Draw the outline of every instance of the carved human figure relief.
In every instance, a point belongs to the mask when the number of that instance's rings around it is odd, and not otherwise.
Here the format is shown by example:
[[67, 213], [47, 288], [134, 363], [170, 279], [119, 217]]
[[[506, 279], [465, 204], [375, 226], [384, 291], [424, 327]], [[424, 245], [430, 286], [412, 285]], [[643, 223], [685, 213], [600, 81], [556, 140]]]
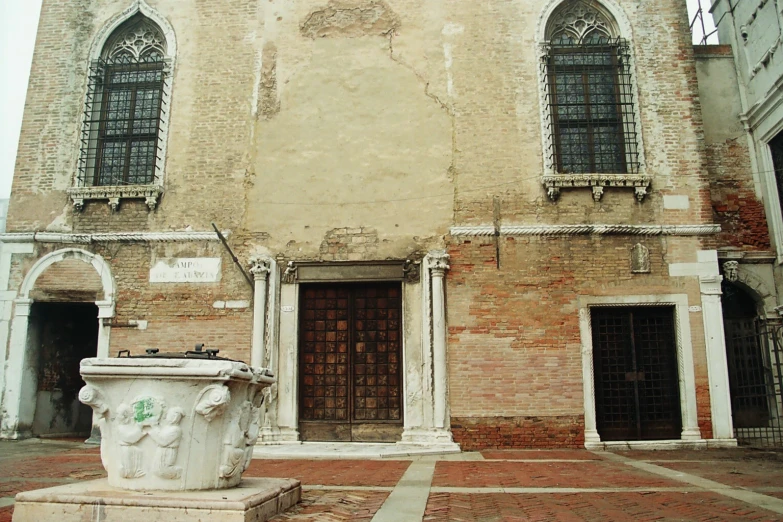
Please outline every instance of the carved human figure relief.
[[[79, 392], [78, 398], [83, 403], [91, 407], [97, 420], [97, 424], [102, 438], [106, 436], [105, 430], [110, 413], [108, 406], [101, 391], [93, 386], [89, 385], [85, 385]], [[102, 466], [106, 469], [108, 460], [106, 455], [107, 445], [101, 444], [100, 449]]]
[[230, 392], [227, 386], [217, 384], [205, 387], [200, 393], [196, 403], [195, 412], [203, 416], [209, 423], [216, 417], [222, 415], [226, 407], [230, 401]]
[[222, 478], [230, 479], [244, 471], [246, 437], [249, 428], [251, 403], [246, 400], [241, 406], [232, 412], [232, 421], [223, 441], [224, 448], [223, 463], [220, 467], [219, 476]]
[[650, 273], [651, 270], [650, 261], [649, 249], [638, 242], [632, 249], [631, 254], [631, 273]]
[[277, 396], [278, 392], [276, 382], [263, 390], [264, 396], [263, 407], [262, 411], [263, 417], [263, 428], [271, 428], [277, 425]]
[[134, 446], [146, 436], [140, 423], [136, 422], [132, 408], [124, 403], [117, 407], [117, 416], [115, 422], [115, 426], [118, 443], [120, 447], [121, 459], [120, 475], [124, 478], [136, 478], [146, 475], [142, 468], [143, 454], [141, 450]]
[[182, 468], [175, 465], [177, 460], [179, 446], [182, 436], [182, 430], [179, 425], [184, 415], [183, 409], [177, 407], [169, 409], [161, 421], [160, 425], [151, 428], [148, 433], [158, 446], [155, 456], [154, 465], [154, 473], [161, 478], [170, 479], [177, 479], [181, 477], [182, 472]]
[[263, 404], [265, 401], [266, 395], [263, 393], [257, 393], [250, 403], [249, 414], [249, 422], [248, 429], [245, 435], [245, 450], [243, 471], [248, 468], [252, 459], [254, 447], [260, 435], [261, 421], [260, 417], [262, 412]]
[[298, 275], [298, 271], [297, 273], [298, 268], [293, 261], [289, 261], [284, 272], [282, 276], [282, 282], [288, 284], [292, 284], [296, 282]]

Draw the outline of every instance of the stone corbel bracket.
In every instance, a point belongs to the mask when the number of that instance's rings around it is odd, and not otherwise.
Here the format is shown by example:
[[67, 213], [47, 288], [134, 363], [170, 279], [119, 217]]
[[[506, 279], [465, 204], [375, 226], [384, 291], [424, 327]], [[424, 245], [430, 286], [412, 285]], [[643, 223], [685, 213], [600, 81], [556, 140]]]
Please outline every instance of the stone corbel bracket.
[[128, 185], [124, 186], [73, 187], [68, 189], [67, 192], [73, 202], [73, 206], [76, 211], [83, 211], [85, 201], [94, 200], [107, 200], [113, 212], [118, 211], [121, 199], [144, 199], [150, 211], [154, 211], [158, 203], [159, 199], [163, 192], [163, 187], [159, 185]]
[[547, 191], [548, 197], [553, 201], [557, 200], [562, 188], [568, 188], [591, 187], [593, 192], [593, 199], [598, 203], [603, 196], [605, 187], [633, 187], [637, 201], [642, 202], [650, 189], [652, 180], [650, 176], [635, 174], [548, 174], [543, 176], [542, 182]]

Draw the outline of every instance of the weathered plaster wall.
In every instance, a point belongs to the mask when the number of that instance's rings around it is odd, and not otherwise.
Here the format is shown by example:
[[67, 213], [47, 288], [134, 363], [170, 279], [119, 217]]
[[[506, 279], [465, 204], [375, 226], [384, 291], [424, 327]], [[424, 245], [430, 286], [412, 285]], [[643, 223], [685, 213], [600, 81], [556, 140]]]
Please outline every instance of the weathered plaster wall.
[[778, 0], [752, 0], [748, 1], [728, 0], [715, 0], [713, 8], [713, 16], [722, 21], [718, 28], [721, 43], [729, 44], [733, 46], [741, 79], [747, 90], [749, 108], [762, 101], [776, 90], [775, 83], [779, 81], [783, 72], [783, 55], [780, 51], [783, 41], [783, 4]]
[[[451, 159], [451, 119], [446, 110], [426, 94], [426, 84], [409, 69], [392, 58], [388, 39], [378, 37], [322, 38], [313, 42], [312, 54], [282, 89], [279, 115], [259, 121], [252, 152], [255, 157], [255, 171], [247, 195], [247, 229], [269, 231], [269, 248], [298, 258], [317, 256], [322, 241], [336, 229], [372, 226], [380, 242], [372, 257], [404, 257], [417, 248], [413, 236], [444, 235], [451, 220], [451, 184], [447, 174]], [[420, 199], [426, 194], [443, 194], [439, 199]]]
[[[402, 257], [437, 244], [449, 225], [492, 222], [492, 197], [499, 196], [502, 218], [508, 222], [601, 223], [707, 222], [703, 149], [691, 47], [687, 42], [687, 17], [678, 2], [619, 2], [634, 32], [627, 35], [632, 50], [646, 162], [642, 170], [653, 176], [653, 193], [639, 205], [629, 189], [609, 189], [600, 203], [593, 203], [589, 189], [566, 190], [558, 203], [549, 202], [539, 180], [543, 170], [539, 92], [539, 59], [535, 30], [546, 2], [511, 1], [499, 4], [352, 0], [337, 2], [235, 1], [213, 5], [167, 0], [149, 2], [174, 26], [178, 47], [173, 81], [163, 199], [151, 214], [141, 202], [122, 202], [121, 212], [112, 215], [102, 202], [89, 203], [84, 213], [72, 213], [65, 192], [76, 170], [89, 47], [98, 30], [127, 4], [117, 1], [45, 5], [32, 86], [8, 224], [9, 230], [43, 229], [89, 231], [100, 227], [113, 230], [208, 229], [212, 221], [250, 240], [251, 246], [295, 257], [318, 258], [321, 243], [335, 230], [371, 227], [378, 233], [378, 256]], [[662, 195], [688, 197], [689, 209], [663, 210]], [[56, 103], [57, 111], [40, 110]]]

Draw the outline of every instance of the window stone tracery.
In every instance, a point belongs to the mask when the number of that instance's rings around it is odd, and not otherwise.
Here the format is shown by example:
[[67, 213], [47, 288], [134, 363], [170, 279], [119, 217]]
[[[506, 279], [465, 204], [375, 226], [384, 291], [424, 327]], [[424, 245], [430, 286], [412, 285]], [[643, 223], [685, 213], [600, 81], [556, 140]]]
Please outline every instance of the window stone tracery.
[[144, 59], [162, 59], [166, 53], [166, 45], [165, 38], [159, 28], [149, 20], [140, 16], [136, 23], [131, 23], [108, 42], [104, 49], [105, 57], [111, 59], [126, 56], [137, 60]]
[[601, 38], [610, 39], [617, 36], [617, 32], [606, 15], [594, 7], [579, 1], [569, 3], [565, 8], [557, 11], [549, 23], [548, 40], [559, 43], [590, 43]]

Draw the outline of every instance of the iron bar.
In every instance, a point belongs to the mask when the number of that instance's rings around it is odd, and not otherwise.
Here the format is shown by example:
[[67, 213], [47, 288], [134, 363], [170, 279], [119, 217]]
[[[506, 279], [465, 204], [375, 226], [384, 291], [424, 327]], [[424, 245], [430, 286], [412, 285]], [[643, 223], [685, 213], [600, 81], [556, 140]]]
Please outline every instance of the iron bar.
[[231, 248], [228, 244], [227, 241], [213, 221], [211, 224], [217, 235], [220, 240], [229, 253], [234, 263], [238, 267], [245, 279], [249, 283], [250, 287], [254, 289], [254, 283], [253, 281], [246, 272]]
[[624, 39], [603, 39], [587, 43], [552, 42], [548, 45], [547, 57], [543, 64], [547, 87], [546, 102], [549, 114], [547, 129], [550, 134], [549, 159], [560, 173], [638, 173], [639, 162], [630, 60], [630, 47]]

